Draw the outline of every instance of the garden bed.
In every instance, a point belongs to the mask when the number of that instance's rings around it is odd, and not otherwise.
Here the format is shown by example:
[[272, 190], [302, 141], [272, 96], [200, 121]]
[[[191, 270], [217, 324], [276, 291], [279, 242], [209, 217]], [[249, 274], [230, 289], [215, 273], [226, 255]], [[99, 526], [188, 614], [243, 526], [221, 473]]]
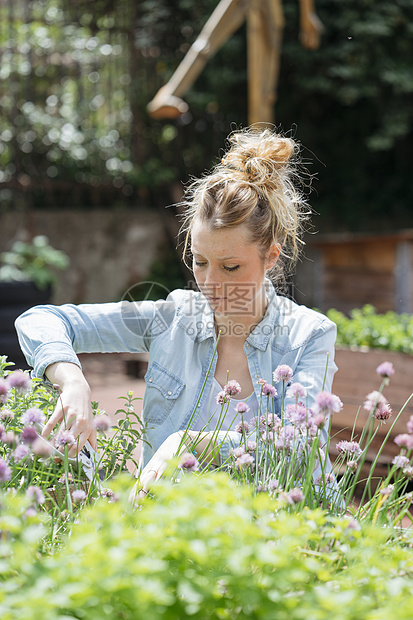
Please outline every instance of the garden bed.
[[[369, 468], [377, 453], [394, 419], [413, 391], [413, 356], [382, 350], [362, 350], [336, 349], [336, 363], [338, 367], [333, 386], [334, 393], [338, 395], [344, 404], [343, 410], [333, 417], [331, 434], [332, 438], [330, 452], [333, 457], [337, 456], [336, 443], [341, 440], [350, 440], [353, 427], [355, 424], [355, 434], [359, 436], [368, 416], [367, 412], [363, 408], [363, 403], [367, 394], [379, 388], [381, 380], [376, 373], [377, 366], [385, 360], [393, 363], [395, 373], [392, 377], [388, 386], [384, 388], [384, 393], [393, 410], [393, 415], [387, 422], [381, 425], [371, 445], [365, 464]], [[413, 398], [408, 404], [395, 425], [378, 461], [376, 473], [382, 475], [387, 473], [387, 466], [400, 451], [398, 446], [394, 443], [394, 439], [397, 434], [406, 433], [406, 424], [413, 412]]]

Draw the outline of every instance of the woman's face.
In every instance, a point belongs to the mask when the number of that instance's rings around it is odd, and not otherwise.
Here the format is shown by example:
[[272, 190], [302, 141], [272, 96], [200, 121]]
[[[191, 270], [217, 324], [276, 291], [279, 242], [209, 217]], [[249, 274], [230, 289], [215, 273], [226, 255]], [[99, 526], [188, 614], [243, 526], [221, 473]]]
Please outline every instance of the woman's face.
[[280, 248], [279, 244], [274, 244], [264, 260], [261, 255], [258, 246], [249, 242], [247, 228], [243, 225], [233, 228], [213, 230], [208, 224], [196, 219], [193, 224], [191, 239], [191, 249], [193, 256], [193, 271], [198, 287], [205, 296], [214, 312], [218, 314], [234, 314], [255, 316], [259, 309], [255, 306], [262, 301], [260, 294], [263, 290], [263, 284], [266, 271], [274, 265], [280, 253]]

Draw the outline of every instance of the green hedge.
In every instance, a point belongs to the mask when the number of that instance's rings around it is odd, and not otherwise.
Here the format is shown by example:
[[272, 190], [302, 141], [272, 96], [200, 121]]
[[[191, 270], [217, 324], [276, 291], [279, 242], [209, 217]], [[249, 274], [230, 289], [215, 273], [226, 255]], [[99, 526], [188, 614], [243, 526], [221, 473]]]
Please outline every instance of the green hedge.
[[345, 347], [369, 347], [413, 354], [413, 315], [405, 313], [401, 315], [391, 311], [381, 314], [377, 314], [375, 308], [370, 305], [366, 305], [361, 309], [352, 310], [350, 318], [339, 311], [332, 309], [327, 312], [327, 316], [337, 325], [337, 345]]
[[349, 517], [331, 517], [321, 510], [296, 512], [282, 507], [266, 494], [254, 495], [249, 488], [237, 485], [222, 474], [205, 476], [185, 475], [179, 484], [163, 481], [155, 485], [156, 500], [147, 499], [135, 514], [129, 509], [126, 498], [129, 487], [118, 489], [118, 501], [111, 503], [100, 501], [93, 507], [82, 511], [65, 545], [53, 555], [37, 553], [42, 529], [39, 517], [27, 517], [21, 495], [5, 494], [1, 500], [2, 560], [1, 564], [0, 613], [2, 620], [25, 619], [61, 620], [71, 618], [94, 620], [110, 618], [155, 620], [185, 618], [308, 620], [349, 620], [410, 619], [413, 600], [411, 585], [413, 562], [410, 537], [395, 537], [395, 530], [367, 524], [358, 525]]

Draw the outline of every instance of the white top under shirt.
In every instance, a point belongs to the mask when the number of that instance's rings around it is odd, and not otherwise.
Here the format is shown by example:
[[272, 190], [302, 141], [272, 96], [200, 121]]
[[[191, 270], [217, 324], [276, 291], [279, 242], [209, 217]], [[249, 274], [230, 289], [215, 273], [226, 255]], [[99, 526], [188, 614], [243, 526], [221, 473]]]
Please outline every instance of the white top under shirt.
[[[230, 398], [229, 406], [226, 402], [224, 406], [217, 404], [217, 396], [223, 389], [214, 376], [213, 378], [210, 395], [205, 401], [204, 405], [193, 425], [191, 430], [200, 431], [213, 431], [217, 429], [224, 431], [227, 430], [235, 430], [235, 426], [242, 420], [249, 422], [252, 418], [258, 414], [259, 405], [255, 392], [252, 392], [248, 397], [241, 399]], [[236, 407], [239, 402], [244, 402], [251, 408], [247, 412], [241, 415], [236, 411]]]

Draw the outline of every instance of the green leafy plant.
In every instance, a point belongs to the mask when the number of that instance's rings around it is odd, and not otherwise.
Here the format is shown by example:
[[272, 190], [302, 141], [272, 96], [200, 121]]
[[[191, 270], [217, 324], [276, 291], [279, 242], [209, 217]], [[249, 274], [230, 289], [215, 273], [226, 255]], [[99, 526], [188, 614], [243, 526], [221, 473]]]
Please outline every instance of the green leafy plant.
[[362, 308], [352, 310], [349, 318], [341, 312], [331, 308], [326, 314], [337, 326], [337, 345], [354, 348], [363, 347], [376, 348], [413, 354], [413, 315], [405, 313], [400, 314], [390, 311], [383, 314], [377, 314], [375, 308], [370, 305], [366, 305]]
[[38, 288], [43, 289], [51, 286], [55, 281], [55, 270], [58, 269], [62, 270], [67, 268], [69, 264], [69, 258], [65, 253], [50, 246], [47, 236], [39, 235], [33, 238], [31, 242], [16, 241], [13, 245], [10, 251], [1, 253], [0, 258], [0, 281], [32, 281]]

